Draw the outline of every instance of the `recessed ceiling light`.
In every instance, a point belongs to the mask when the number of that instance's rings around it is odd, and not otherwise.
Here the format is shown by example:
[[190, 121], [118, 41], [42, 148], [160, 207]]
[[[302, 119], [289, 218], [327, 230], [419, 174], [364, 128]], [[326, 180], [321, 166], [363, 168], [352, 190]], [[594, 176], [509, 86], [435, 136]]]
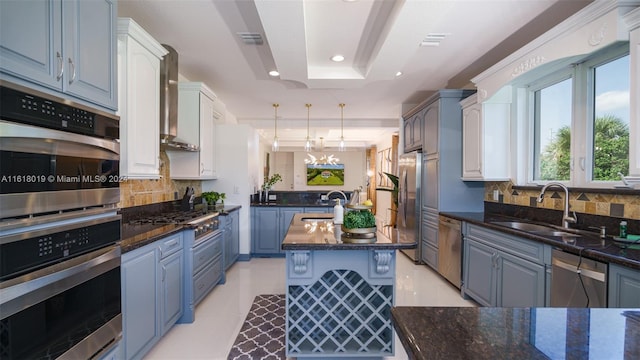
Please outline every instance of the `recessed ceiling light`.
[[331, 57], [331, 60], [335, 62], [340, 62], [345, 60], [344, 56], [340, 55], [333, 55], [335, 56]]
[[401, 76], [403, 73], [400, 71], [399, 71], [394, 75], [397, 77]]
[[278, 71], [274, 70], [270, 71], [269, 70], [269, 75], [273, 77], [276, 77], [280, 75]]

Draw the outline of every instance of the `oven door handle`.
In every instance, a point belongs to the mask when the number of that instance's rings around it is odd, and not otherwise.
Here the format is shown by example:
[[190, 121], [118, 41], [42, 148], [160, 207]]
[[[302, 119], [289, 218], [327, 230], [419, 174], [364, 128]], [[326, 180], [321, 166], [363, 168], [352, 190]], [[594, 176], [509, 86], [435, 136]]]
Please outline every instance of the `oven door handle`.
[[74, 287], [84, 282], [120, 266], [121, 262], [121, 250], [119, 245], [112, 245], [48, 267], [20, 277], [23, 281], [17, 282], [13, 279], [0, 284], [0, 304], [2, 308], [1, 319], [4, 319], [24, 309], [34, 305]]

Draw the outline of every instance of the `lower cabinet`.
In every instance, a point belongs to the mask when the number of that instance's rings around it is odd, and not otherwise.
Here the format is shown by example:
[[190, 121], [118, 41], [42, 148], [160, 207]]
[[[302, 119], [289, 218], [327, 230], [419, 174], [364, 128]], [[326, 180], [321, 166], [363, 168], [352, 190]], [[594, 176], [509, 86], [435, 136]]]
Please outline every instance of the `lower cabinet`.
[[431, 208], [423, 209], [422, 213], [421, 232], [421, 260], [426, 264], [435, 270], [438, 270], [438, 251], [439, 247], [438, 236], [439, 231], [438, 226], [438, 211]]
[[614, 264], [609, 264], [608, 307], [633, 308], [640, 308], [640, 271]]
[[333, 212], [333, 207], [301, 207], [279, 206], [271, 206], [267, 207], [251, 207], [251, 232], [252, 238], [251, 242], [252, 246], [251, 251], [251, 256], [276, 257], [285, 256], [285, 252], [281, 250], [281, 245], [286, 235], [293, 216], [298, 213], [326, 213]]
[[183, 244], [182, 233], [170, 236], [122, 255], [121, 271], [122, 275], [122, 304], [123, 326], [123, 341], [121, 345], [124, 359], [141, 359], [173, 325], [182, 314], [183, 308], [183, 299], [182, 295], [184, 287], [183, 280]]
[[223, 226], [224, 248], [224, 266], [225, 270], [229, 269], [236, 261], [239, 255], [239, 211], [234, 211], [220, 217], [224, 223]]
[[510, 235], [467, 224], [464, 240], [463, 284], [462, 291], [480, 304], [486, 306], [515, 307], [543, 307], [546, 303], [546, 268], [550, 261], [550, 248], [546, 245]]

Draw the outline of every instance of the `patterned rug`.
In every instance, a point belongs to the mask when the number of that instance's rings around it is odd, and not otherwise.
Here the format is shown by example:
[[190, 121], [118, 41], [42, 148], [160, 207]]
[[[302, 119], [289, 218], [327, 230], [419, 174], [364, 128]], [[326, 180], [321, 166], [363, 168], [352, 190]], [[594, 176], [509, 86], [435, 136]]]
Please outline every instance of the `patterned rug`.
[[248, 314], [232, 347], [228, 356], [228, 360], [285, 360], [285, 295], [259, 295], [256, 296]]

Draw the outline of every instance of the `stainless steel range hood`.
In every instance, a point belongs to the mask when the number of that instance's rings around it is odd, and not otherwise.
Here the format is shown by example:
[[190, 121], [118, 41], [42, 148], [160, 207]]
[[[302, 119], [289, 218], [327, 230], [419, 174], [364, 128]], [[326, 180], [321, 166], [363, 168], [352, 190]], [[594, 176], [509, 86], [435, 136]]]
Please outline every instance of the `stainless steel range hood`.
[[161, 63], [160, 76], [160, 139], [161, 147], [171, 150], [199, 151], [199, 146], [180, 141], [178, 130], [178, 53], [171, 46], [163, 44], [168, 52]]

